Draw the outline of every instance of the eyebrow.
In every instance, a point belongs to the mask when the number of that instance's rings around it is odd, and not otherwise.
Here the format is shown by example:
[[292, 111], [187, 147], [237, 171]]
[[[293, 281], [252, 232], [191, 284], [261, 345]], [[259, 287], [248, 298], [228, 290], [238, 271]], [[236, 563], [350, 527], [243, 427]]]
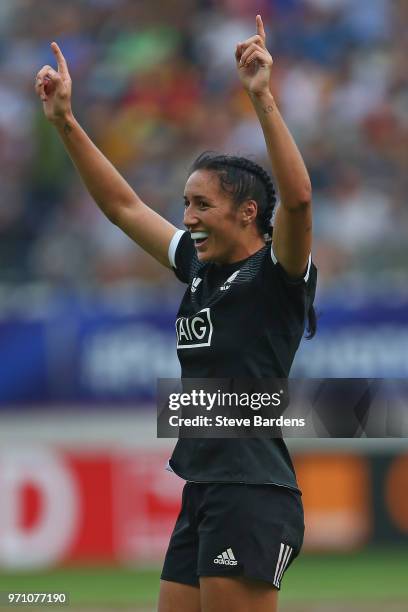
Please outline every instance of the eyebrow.
[[[192, 195], [192, 199], [200, 199], [205, 200], [209, 202], [211, 202], [211, 199], [206, 196], [196, 194], [198, 195]], [[190, 199], [185, 195], [183, 195], [183, 199], [186, 200]]]

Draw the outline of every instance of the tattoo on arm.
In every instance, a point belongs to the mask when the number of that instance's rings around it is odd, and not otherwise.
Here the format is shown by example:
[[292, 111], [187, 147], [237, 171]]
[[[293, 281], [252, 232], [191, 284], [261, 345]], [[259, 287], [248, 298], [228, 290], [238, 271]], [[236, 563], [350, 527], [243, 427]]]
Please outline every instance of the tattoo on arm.
[[268, 105], [268, 106], [262, 108], [264, 109], [262, 109], [265, 114], [268, 114], [273, 112], [273, 110], [274, 110], [272, 105]]
[[64, 133], [67, 137], [68, 136], [72, 130], [72, 127], [67, 121], [64, 125], [64, 129], [63, 127]]

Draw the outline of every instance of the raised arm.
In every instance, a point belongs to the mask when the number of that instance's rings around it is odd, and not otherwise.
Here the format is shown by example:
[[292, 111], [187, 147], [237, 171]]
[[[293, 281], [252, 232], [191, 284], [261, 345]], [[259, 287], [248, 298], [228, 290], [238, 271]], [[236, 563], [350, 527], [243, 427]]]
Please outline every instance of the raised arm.
[[271, 75], [273, 60], [265, 46], [265, 32], [261, 17], [256, 15], [256, 35], [237, 45], [236, 58], [239, 77], [251, 100], [263, 131], [274, 176], [276, 180], [280, 198], [280, 204], [275, 215], [273, 234], [273, 250], [276, 257], [289, 276], [298, 277], [305, 273], [311, 248], [312, 232], [311, 186], [309, 176], [300, 153], [278, 109], [270, 89]]
[[77, 169], [89, 193], [109, 220], [120, 228], [132, 239], [162, 264], [169, 267], [168, 248], [176, 228], [145, 204], [141, 200], [126, 181], [89, 138], [74, 117], [71, 106], [71, 92], [72, 84], [66, 61], [57, 44], [53, 42], [51, 47], [56, 59], [58, 70], [46, 65], [37, 74], [35, 86], [37, 94], [42, 99], [45, 116], [56, 128], [66, 149]]

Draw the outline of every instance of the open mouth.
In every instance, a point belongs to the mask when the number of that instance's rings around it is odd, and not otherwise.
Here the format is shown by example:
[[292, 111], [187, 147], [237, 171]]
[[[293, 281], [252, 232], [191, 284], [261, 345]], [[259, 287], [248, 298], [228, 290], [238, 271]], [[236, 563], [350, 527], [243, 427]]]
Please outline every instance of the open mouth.
[[208, 238], [208, 233], [206, 232], [200, 231], [198, 232], [193, 232], [191, 233], [191, 237], [194, 241], [196, 248], [201, 247], [206, 242]]

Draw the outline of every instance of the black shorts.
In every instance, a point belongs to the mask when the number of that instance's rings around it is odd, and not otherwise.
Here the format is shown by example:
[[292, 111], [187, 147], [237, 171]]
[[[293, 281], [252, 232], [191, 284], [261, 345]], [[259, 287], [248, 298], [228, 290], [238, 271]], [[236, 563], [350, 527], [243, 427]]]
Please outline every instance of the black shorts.
[[265, 581], [279, 589], [283, 574], [299, 553], [303, 542], [304, 528], [303, 508], [300, 494], [288, 488], [272, 485], [197, 483], [187, 482], [183, 490], [182, 507], [169, 543], [161, 578], [167, 580], [195, 586], [199, 585], [199, 576], [241, 576]]

